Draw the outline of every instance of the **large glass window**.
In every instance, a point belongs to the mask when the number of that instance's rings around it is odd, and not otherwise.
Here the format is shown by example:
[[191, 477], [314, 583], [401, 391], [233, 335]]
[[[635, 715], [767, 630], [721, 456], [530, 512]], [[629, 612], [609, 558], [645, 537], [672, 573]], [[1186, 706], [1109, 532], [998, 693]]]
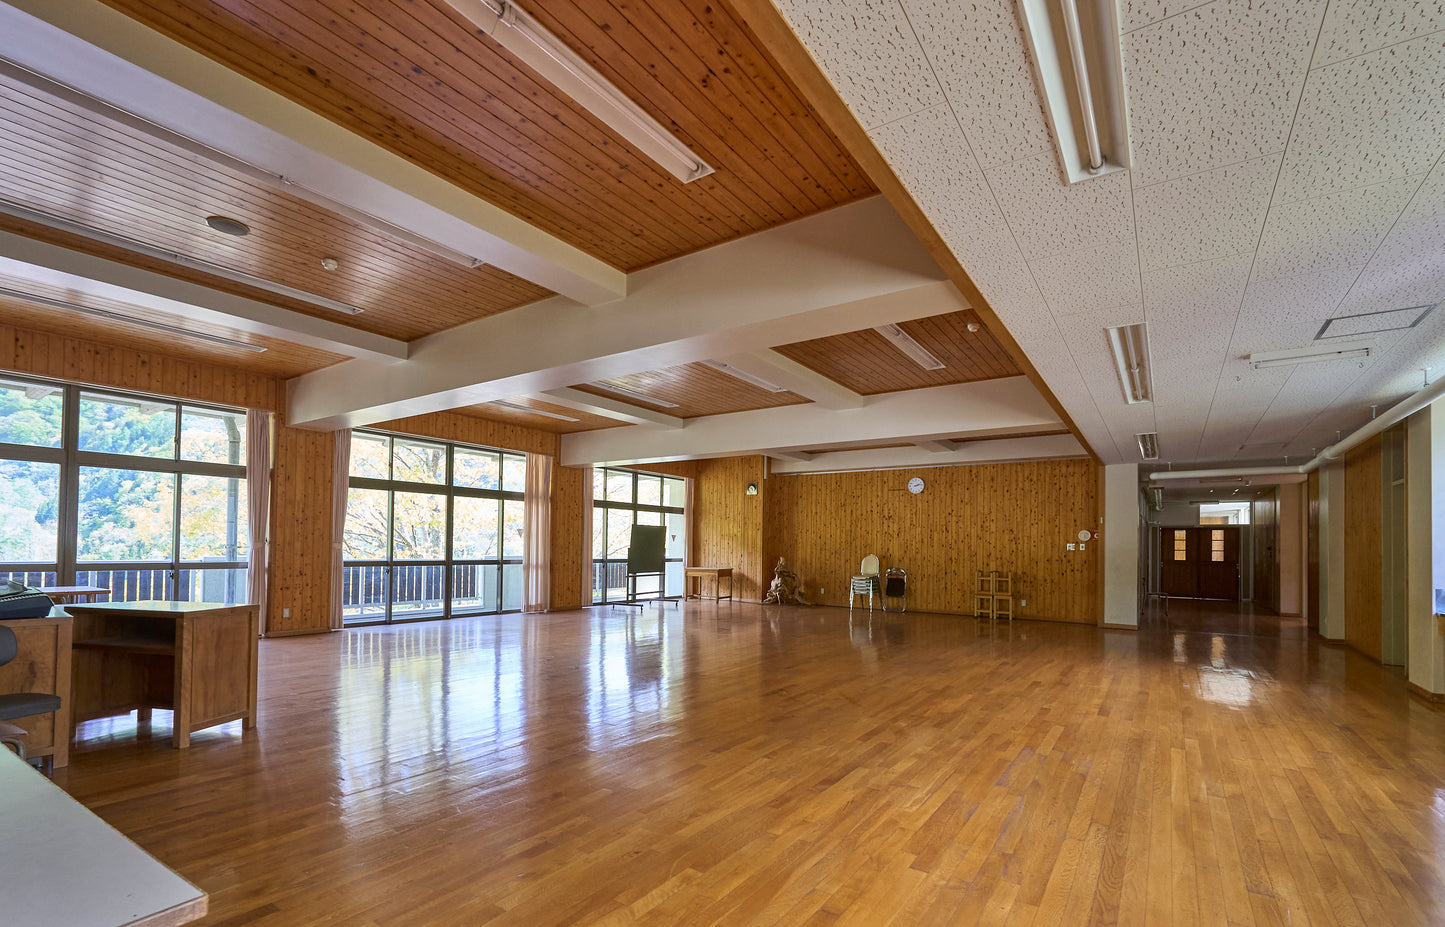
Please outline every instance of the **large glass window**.
[[110, 590], [110, 601], [172, 599], [233, 604], [246, 601], [248, 541], [244, 411], [24, 379], [0, 379], [0, 478], [7, 504], [0, 508], [0, 576], [36, 585], [88, 585]]
[[348, 625], [517, 610], [522, 606], [523, 504], [526, 462], [525, 455], [369, 432], [353, 433], [344, 549], [343, 618]]
[[633, 525], [662, 525], [666, 527], [665, 571], [662, 577], [644, 575], [637, 579], [636, 594], [640, 597], [684, 595], [685, 531], [685, 509], [686, 485], [684, 480], [655, 474], [610, 468], [595, 468], [593, 480], [593, 577], [591, 601], [598, 604], [628, 599], [627, 559]]

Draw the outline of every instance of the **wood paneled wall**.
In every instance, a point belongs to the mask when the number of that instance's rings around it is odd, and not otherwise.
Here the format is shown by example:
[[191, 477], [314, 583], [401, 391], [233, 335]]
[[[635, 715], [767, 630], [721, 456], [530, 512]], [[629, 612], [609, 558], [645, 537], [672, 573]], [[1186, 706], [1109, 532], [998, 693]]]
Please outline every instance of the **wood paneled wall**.
[[334, 433], [306, 430], [282, 425], [277, 427], [273, 462], [270, 567], [266, 632], [269, 637], [329, 632], [331, 539]]
[[514, 451], [546, 454], [555, 457], [560, 453], [560, 435], [517, 424], [450, 412], [439, 412], [379, 423], [373, 427], [378, 429], [443, 440], [494, 447]]
[[592, 488], [584, 479], [584, 468], [561, 467], [554, 456], [551, 521], [551, 584], [550, 607], [554, 610], [578, 608], [583, 606], [582, 570], [584, 553], [582, 530], [582, 520], [585, 509], [591, 505]]
[[1382, 659], [1382, 498], [1382, 439], [1377, 437], [1362, 444], [1345, 456], [1345, 541], [1345, 642], [1376, 660]]
[[[908, 570], [908, 609], [972, 615], [975, 569], [1013, 571], [1017, 616], [1094, 624], [1098, 611], [1098, 561], [1103, 549], [1091, 543], [1084, 552], [1066, 550], [1081, 528], [1098, 526], [1098, 466], [1091, 461], [1070, 460], [909, 470], [774, 476], [766, 481], [766, 535], [764, 564], [769, 575], [778, 556], [783, 556], [802, 579], [810, 595], [821, 604], [848, 605], [848, 579], [857, 573], [864, 554], [877, 553], [884, 568], [897, 566]], [[905, 483], [915, 475], [926, 481], [923, 494], [908, 494]]]
[[1251, 530], [1253, 537], [1252, 553], [1253, 563], [1253, 601], [1256, 606], [1260, 606], [1278, 614], [1280, 605], [1280, 568], [1278, 555], [1280, 530], [1280, 504], [1278, 496], [1278, 488], [1274, 486], [1269, 493], [1254, 500], [1251, 507]]
[[[771, 579], [773, 562], [765, 560], [763, 537], [764, 507], [769, 481], [764, 479], [766, 458], [751, 456], [697, 461], [694, 495], [694, 537], [690, 540], [691, 564], [710, 567], [731, 567], [734, 571], [735, 596], [744, 600], [759, 601]], [[758, 483], [759, 494], [751, 497], [745, 493], [749, 482]]]
[[177, 398], [277, 411], [282, 407], [285, 386], [276, 378], [239, 369], [174, 358], [158, 352], [148, 352], [31, 329], [0, 324], [0, 369], [26, 374]]

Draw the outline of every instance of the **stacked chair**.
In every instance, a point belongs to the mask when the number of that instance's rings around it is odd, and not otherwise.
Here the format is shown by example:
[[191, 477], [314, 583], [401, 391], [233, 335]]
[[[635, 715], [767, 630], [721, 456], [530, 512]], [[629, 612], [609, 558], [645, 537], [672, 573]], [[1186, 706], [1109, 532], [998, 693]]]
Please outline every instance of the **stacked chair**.
[[1012, 572], [987, 571], [976, 571], [975, 604], [975, 616], [992, 619], [1005, 618], [1011, 621], [1013, 616]]

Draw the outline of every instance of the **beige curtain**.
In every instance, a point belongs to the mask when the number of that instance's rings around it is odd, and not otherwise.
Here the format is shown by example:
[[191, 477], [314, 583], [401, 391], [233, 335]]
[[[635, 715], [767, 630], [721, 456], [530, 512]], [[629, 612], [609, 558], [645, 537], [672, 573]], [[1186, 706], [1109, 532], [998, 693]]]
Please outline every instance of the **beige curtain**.
[[343, 544], [349, 481], [349, 462], [351, 442], [351, 429], [342, 429], [335, 432], [335, 448], [333, 458], [333, 480], [331, 532], [332, 550], [330, 593], [329, 625], [332, 630], [340, 630], [343, 625], [343, 587], [344, 555]]
[[685, 480], [685, 502], [684, 525], [685, 529], [684, 550], [684, 567], [700, 565], [695, 552], [697, 548], [695, 530], [695, 479], [688, 476]]
[[528, 453], [526, 457], [526, 480], [525, 484], [523, 537], [524, 545], [524, 571], [523, 612], [546, 612], [550, 606], [550, 511], [552, 479], [552, 458], [548, 455]]
[[247, 413], [247, 468], [249, 543], [248, 581], [249, 602], [258, 607], [260, 632], [264, 637], [268, 624], [267, 604], [269, 533], [269, 511], [272, 464], [271, 428], [273, 415], [269, 410], [250, 409]]
[[580, 607], [586, 607], [592, 605], [592, 590], [594, 581], [593, 546], [593, 519], [594, 509], [593, 486], [594, 472], [591, 466], [582, 468], [583, 491], [581, 545], [581, 580]]

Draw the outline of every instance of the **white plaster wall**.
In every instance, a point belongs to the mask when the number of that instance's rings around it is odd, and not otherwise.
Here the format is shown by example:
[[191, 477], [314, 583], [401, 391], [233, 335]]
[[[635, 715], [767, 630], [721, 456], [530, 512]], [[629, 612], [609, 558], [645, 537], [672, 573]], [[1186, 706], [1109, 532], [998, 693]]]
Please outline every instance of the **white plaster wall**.
[[1103, 549], [1103, 609], [1102, 624], [1138, 626], [1139, 562], [1139, 527], [1141, 516], [1139, 501], [1137, 464], [1114, 464], [1103, 467], [1104, 524], [1102, 533]]

